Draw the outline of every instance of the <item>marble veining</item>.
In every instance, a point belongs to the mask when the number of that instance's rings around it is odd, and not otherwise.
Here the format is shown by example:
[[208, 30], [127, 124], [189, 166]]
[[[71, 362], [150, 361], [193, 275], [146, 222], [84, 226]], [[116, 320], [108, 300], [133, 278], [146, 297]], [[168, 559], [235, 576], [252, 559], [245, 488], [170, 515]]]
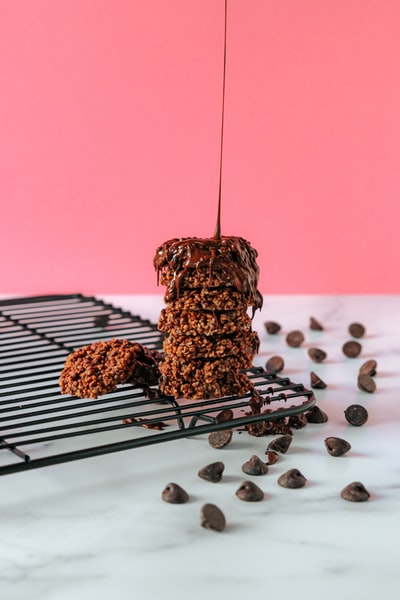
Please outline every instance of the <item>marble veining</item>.
[[[400, 506], [400, 298], [396, 296], [265, 296], [263, 311], [255, 313], [254, 326], [260, 333], [261, 345], [256, 364], [264, 364], [268, 356], [280, 353], [285, 359], [285, 373], [308, 388], [311, 369], [327, 382], [326, 390], [316, 390], [317, 404], [328, 413], [329, 422], [296, 431], [289, 451], [264, 476], [251, 478], [265, 491], [265, 500], [252, 504], [239, 501], [234, 492], [246, 477], [240, 467], [253, 453], [262, 457], [271, 438], [255, 438], [235, 431], [232, 443], [221, 451], [211, 447], [203, 435], [0, 478], [0, 596], [12, 600], [130, 599], [135, 598], [173, 600], [225, 597], [234, 600], [249, 596], [318, 599], [397, 600], [400, 575], [398, 566]], [[162, 296], [104, 296], [105, 300], [155, 321], [163, 304]], [[215, 502], [225, 513], [228, 527], [220, 534], [200, 527], [200, 507], [206, 502]], [[347, 325], [357, 320], [366, 326], [362, 355], [356, 359], [345, 358], [340, 347], [348, 340]], [[377, 359], [376, 394], [361, 392], [355, 384], [358, 368], [368, 357]], [[340, 490], [350, 481], [361, 480], [372, 495], [367, 503], [355, 504], [340, 499]], [[172, 480], [186, 488], [191, 500], [185, 505], [169, 505], [160, 500], [163, 487]], [[286, 490], [276, 484], [280, 474], [291, 467], [299, 468], [309, 481], [301, 490]], [[346, 424], [343, 410], [353, 402], [363, 404], [371, 414], [367, 424], [358, 428]], [[217, 460], [225, 461], [223, 481], [214, 485], [196, 476], [200, 467]], [[344, 437], [353, 447], [346, 456], [335, 458], [327, 455], [323, 440], [330, 435]], [[307, 337], [301, 348], [291, 349], [285, 343], [285, 333], [300, 328]], [[306, 350], [315, 345], [329, 352], [326, 363], [312, 364]], [[268, 336], [262, 325], [269, 318], [283, 324], [279, 336]], [[310, 315], [320, 320], [326, 329], [322, 333], [308, 330]]]

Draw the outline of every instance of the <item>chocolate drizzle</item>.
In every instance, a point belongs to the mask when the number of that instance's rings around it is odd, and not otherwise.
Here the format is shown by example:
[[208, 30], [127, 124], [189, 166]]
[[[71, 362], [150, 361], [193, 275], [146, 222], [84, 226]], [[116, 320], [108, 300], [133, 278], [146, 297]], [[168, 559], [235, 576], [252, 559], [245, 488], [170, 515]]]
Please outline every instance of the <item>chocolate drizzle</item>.
[[172, 280], [168, 283], [166, 297], [179, 296], [181, 281], [186, 274], [204, 269], [208, 269], [210, 279], [213, 272], [224, 272], [229, 276], [232, 286], [246, 297], [247, 302], [253, 309], [253, 313], [262, 307], [262, 296], [257, 288], [259, 275], [259, 268], [256, 262], [258, 252], [242, 237], [222, 236], [220, 239], [212, 238], [176, 238], [168, 241], [158, 248], [154, 260], [154, 265], [159, 281], [159, 274], [167, 269], [172, 271], [174, 275]]

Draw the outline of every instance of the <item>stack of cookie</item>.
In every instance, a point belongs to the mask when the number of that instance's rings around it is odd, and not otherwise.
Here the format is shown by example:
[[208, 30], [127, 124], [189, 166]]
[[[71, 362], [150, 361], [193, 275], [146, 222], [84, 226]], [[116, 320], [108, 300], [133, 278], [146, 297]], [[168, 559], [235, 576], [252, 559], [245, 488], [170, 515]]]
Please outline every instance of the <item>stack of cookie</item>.
[[[159, 366], [161, 374], [161, 388], [164, 394], [186, 399], [208, 399], [243, 394], [251, 390], [251, 382], [243, 371], [251, 366], [259, 343], [257, 334], [252, 331], [252, 318], [254, 311], [262, 306], [262, 297], [257, 288], [259, 271], [256, 261], [257, 253], [244, 238], [224, 237], [218, 238], [186, 238], [170, 240], [158, 248], [154, 260], [160, 283], [167, 287], [165, 298], [166, 306], [161, 312], [157, 326], [164, 334], [163, 350], [166, 356]], [[250, 307], [252, 315], [247, 314]]]

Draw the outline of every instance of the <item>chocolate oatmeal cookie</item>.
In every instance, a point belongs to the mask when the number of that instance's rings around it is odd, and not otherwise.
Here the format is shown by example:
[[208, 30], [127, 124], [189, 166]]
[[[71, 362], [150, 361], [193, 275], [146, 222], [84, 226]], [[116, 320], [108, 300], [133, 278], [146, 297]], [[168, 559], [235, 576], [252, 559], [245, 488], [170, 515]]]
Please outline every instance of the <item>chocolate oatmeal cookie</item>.
[[197, 399], [207, 399], [244, 394], [252, 389], [252, 384], [243, 370], [251, 367], [254, 355], [258, 351], [259, 341], [257, 334], [252, 331], [252, 318], [246, 312], [251, 309], [254, 317], [254, 311], [262, 306], [262, 297], [257, 288], [259, 271], [256, 262], [257, 253], [244, 238], [222, 236], [211, 238], [186, 238], [170, 240], [157, 249], [154, 262], [159, 282], [166, 286], [165, 301], [167, 305], [161, 312], [157, 326], [164, 334], [163, 349], [166, 357], [160, 364], [161, 379], [160, 388], [164, 393], [178, 398]]
[[115, 390], [117, 385], [129, 383], [144, 387], [148, 387], [157, 383], [160, 375], [158, 367], [161, 355], [155, 351], [150, 351], [139, 343], [133, 343], [127, 340], [113, 339], [109, 341], [100, 341], [82, 347], [70, 354], [67, 358], [59, 380], [62, 393], [82, 398], [90, 398], [95, 399], [99, 396]]

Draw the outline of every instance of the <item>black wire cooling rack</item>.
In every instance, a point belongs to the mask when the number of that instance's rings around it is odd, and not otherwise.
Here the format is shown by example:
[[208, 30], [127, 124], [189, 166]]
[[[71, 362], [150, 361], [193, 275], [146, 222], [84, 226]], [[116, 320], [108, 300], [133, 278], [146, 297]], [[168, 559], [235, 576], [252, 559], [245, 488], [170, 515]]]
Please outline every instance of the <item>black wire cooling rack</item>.
[[[110, 453], [229, 428], [247, 427], [268, 422], [279, 422], [309, 409], [316, 403], [313, 393], [300, 384], [294, 384], [286, 377], [279, 377], [255, 366], [247, 372], [266, 407], [257, 414], [253, 414], [250, 394], [244, 396], [192, 402], [165, 397], [151, 398], [140, 389], [131, 385], [120, 386], [118, 390], [95, 400], [80, 399], [60, 393], [58, 380], [67, 355], [79, 347], [96, 341], [116, 338], [139, 342], [151, 349], [161, 349], [162, 335], [155, 324], [96, 298], [76, 294], [19, 298], [0, 301], [0, 475], [8, 474]], [[228, 421], [220, 421], [220, 413], [229, 409], [233, 410]]]

